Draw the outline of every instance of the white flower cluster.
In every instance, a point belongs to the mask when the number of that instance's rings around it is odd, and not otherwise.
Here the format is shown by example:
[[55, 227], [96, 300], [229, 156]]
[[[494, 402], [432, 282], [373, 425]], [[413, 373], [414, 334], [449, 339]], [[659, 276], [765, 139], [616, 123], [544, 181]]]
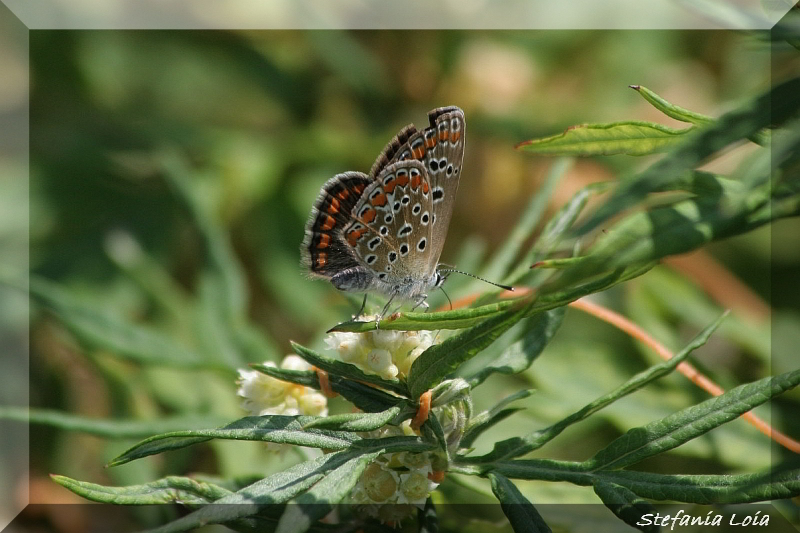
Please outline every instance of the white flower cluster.
[[[326, 397], [313, 389], [304, 386], [282, 381], [254, 370], [239, 369], [238, 389], [237, 395], [243, 398], [242, 407], [253, 415], [261, 416], [266, 415], [306, 415], [327, 416], [328, 411]], [[289, 370], [308, 370], [312, 367], [298, 355], [287, 355], [281, 363], [281, 368]], [[272, 362], [264, 362], [265, 366], [277, 366]]]
[[[433, 337], [429, 331], [397, 331], [378, 330], [366, 333], [334, 332], [324, 339], [329, 349], [337, 351], [342, 361], [356, 365], [365, 373], [374, 374], [386, 379], [402, 378], [408, 376], [412, 363], [429, 347], [433, 344]], [[376, 321], [376, 316], [361, 317], [367, 321]]]
[[[380, 455], [377, 459], [367, 466], [350, 495], [350, 503], [356, 505], [367, 514], [384, 522], [398, 522], [411, 515], [418, 508], [422, 510], [428, 497], [439, 484], [428, 478], [433, 472], [430, 453], [397, 452]], [[377, 438], [401, 435], [415, 435], [409, 424], [405, 422], [401, 427], [389, 426], [368, 435]]]

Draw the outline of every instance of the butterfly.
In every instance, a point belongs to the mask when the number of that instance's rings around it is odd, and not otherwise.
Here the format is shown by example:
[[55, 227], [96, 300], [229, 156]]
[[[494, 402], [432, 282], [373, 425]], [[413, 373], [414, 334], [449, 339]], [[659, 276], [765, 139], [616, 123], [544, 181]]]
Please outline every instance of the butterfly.
[[351, 171], [336, 175], [325, 183], [311, 210], [301, 248], [302, 262], [312, 277], [327, 279], [339, 290], [351, 292], [376, 292], [390, 297], [380, 317], [395, 298], [414, 301], [414, 308], [422, 306], [427, 309], [427, 292], [445, 282], [448, 273], [440, 269], [439, 260], [446, 237], [461, 173], [465, 142], [465, 118], [462, 110], [454, 106], [435, 108], [428, 113], [429, 126], [420, 131], [412, 124], [405, 127], [387, 144], [367, 174]]

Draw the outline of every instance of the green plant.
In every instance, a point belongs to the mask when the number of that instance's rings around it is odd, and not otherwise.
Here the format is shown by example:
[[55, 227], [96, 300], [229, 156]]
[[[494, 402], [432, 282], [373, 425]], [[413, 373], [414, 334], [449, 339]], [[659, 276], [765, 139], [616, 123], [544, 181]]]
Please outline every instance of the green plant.
[[[334, 335], [354, 335], [350, 339], [413, 331], [455, 331], [420, 353], [403, 376], [380, 375], [293, 343], [294, 352], [320, 371], [254, 365], [262, 374], [311, 389], [326, 390], [320, 379], [362, 412], [327, 416], [271, 414], [246, 417], [210, 430], [218, 418], [163, 420], [145, 425], [93, 422], [51, 413], [31, 413], [31, 419], [114, 437], [164, 431], [133, 446], [111, 462], [112, 466], [214, 440], [256, 441], [315, 448], [326, 452], [261, 478], [217, 480], [170, 476], [156, 481], [112, 488], [55, 475], [54, 481], [90, 500], [131, 505], [178, 502], [194, 511], [161, 527], [156, 531], [183, 531], [214, 522], [244, 531], [273, 527], [282, 532], [327, 529], [320, 521], [372, 474], [396, 487], [401, 475], [411, 475], [414, 461], [424, 463], [432, 480], [486, 478], [515, 531], [548, 531], [547, 524], [513, 480], [561, 481], [590, 488], [621, 520], [647, 531], [641, 517], [655, 512], [650, 501], [733, 504], [780, 499], [800, 495], [800, 469], [726, 475], [667, 475], [630, 467], [689, 442], [800, 384], [800, 371], [794, 370], [758, 380], [629, 430], [586, 459], [579, 461], [526, 457], [574, 425], [671, 372], [720, 326], [722, 316], [709, 324], [672, 359], [645, 370], [558, 421], [532, 432], [498, 440], [487, 453], [475, 454], [475, 443], [520, 409], [511, 404], [529, 396], [528, 390], [515, 391], [485, 411], [473, 412], [471, 395], [498, 374], [512, 375], [527, 371], [558, 331], [570, 302], [632, 280], [650, 271], [660, 260], [800, 213], [797, 161], [799, 141], [800, 77], [781, 84], [717, 120], [675, 107], [642, 86], [636, 89], [660, 111], [694, 125], [677, 131], [652, 124], [630, 122], [575, 128], [559, 136], [523, 143], [520, 148], [549, 155], [648, 154], [668, 149], [668, 153], [644, 171], [611, 184], [591, 185], [580, 191], [546, 223], [534, 245], [525, 245], [537, 226], [545, 197], [534, 198], [519, 224], [484, 272], [518, 288], [519, 298], [501, 298], [495, 293], [481, 295], [467, 308], [431, 313], [405, 313], [382, 320], [378, 334], [372, 321], [351, 321], [336, 326]], [[235, 370], [248, 361], [277, 361], [277, 353], [247, 319], [246, 284], [227, 238], [186, 186], [188, 172], [181, 158], [165, 154], [161, 165], [204, 239], [207, 269], [200, 282], [200, 299], [190, 302], [160, 289], [147, 261], [135, 247], [112, 252], [119, 265], [151, 291], [185, 328], [186, 336], [196, 335], [202, 340], [193, 348], [171, 336], [87, 305], [56, 285], [41, 279], [31, 280], [31, 295], [54, 313], [79, 340], [138, 363], [212, 372], [212, 380], [233, 380]], [[746, 138], [764, 145], [730, 177], [697, 170], [697, 166]], [[401, 426], [415, 416], [420, 396], [432, 389], [432, 412], [416, 434]], [[416, 517], [419, 530], [431, 527], [436, 518], [434, 499], [428, 498]], [[590, 197], [611, 190], [607, 199], [583, 221], [577, 222]], [[544, 190], [550, 190], [567, 168], [566, 160], [554, 164]], [[364, 527], [363, 516], [340, 511], [350, 531]], [[480, 369], [470, 368], [469, 361], [486, 354], [493, 355]]]

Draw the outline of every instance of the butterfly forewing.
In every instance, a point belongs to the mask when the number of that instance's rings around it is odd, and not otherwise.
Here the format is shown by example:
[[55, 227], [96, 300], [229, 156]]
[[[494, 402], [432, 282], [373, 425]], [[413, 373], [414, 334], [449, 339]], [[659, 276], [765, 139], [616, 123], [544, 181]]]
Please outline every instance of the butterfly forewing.
[[[435, 268], [441, 254], [453, 209], [461, 173], [465, 143], [465, 120], [463, 111], [456, 106], [436, 108], [429, 112], [429, 128], [409, 134], [409, 127], [404, 128], [389, 144], [373, 166], [373, 171], [384, 158], [391, 157], [391, 162], [412, 159], [418, 160], [424, 163], [432, 191], [433, 210], [432, 217], [432, 246], [428, 251], [427, 260]], [[397, 147], [398, 141], [407, 136], [407, 142]]]

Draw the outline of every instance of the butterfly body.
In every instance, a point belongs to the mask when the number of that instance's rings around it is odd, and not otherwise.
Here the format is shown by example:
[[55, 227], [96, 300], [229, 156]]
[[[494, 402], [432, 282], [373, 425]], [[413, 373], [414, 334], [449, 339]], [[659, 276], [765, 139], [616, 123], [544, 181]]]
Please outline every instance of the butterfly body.
[[427, 292], [441, 284], [445, 278], [437, 271], [438, 262], [445, 240], [461, 172], [465, 139], [464, 113], [457, 107], [444, 107], [429, 111], [429, 127], [419, 131], [412, 125], [406, 126], [388, 143], [368, 173], [346, 172], [330, 179], [323, 187], [312, 209], [302, 246], [303, 263], [312, 276], [328, 279], [337, 289], [350, 292], [378, 292], [391, 298], [400, 297], [424, 306]]

